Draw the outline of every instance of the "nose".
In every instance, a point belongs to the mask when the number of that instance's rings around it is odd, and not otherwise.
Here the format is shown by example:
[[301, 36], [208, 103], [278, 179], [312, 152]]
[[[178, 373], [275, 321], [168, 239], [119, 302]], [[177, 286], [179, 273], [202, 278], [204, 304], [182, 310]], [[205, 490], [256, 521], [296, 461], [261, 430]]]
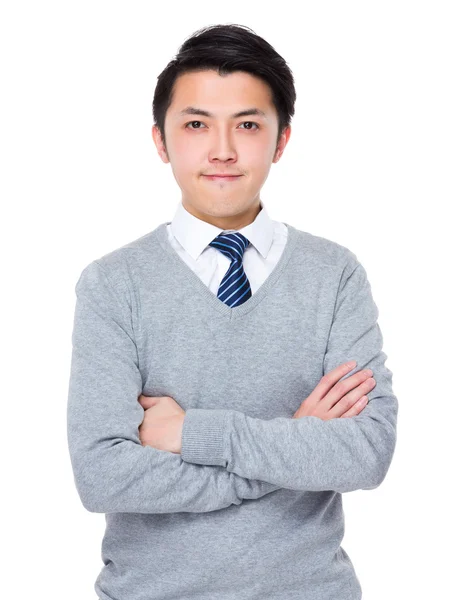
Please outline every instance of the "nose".
[[212, 142], [211, 148], [209, 154], [210, 161], [214, 161], [217, 160], [222, 161], [235, 162], [237, 158], [237, 154], [233, 138], [230, 132], [226, 130], [219, 130], [211, 136]]

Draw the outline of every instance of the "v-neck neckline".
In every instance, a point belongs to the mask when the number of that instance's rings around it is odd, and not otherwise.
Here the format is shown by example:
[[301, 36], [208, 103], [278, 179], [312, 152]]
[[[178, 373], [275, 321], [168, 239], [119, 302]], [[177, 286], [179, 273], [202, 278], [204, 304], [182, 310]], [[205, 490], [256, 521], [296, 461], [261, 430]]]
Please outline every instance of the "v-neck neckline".
[[296, 246], [300, 233], [298, 229], [284, 222], [288, 230], [287, 241], [281, 256], [271, 272], [265, 280], [252, 296], [245, 302], [235, 307], [230, 307], [218, 298], [190, 267], [183, 260], [172, 246], [170, 242], [166, 226], [172, 222], [165, 222], [158, 226], [154, 231], [156, 238], [165, 252], [170, 258], [173, 266], [179, 274], [185, 276], [187, 280], [198, 292], [206, 301], [209, 305], [227, 319], [232, 321], [237, 319], [251, 311], [267, 294], [276, 282], [289, 260]]

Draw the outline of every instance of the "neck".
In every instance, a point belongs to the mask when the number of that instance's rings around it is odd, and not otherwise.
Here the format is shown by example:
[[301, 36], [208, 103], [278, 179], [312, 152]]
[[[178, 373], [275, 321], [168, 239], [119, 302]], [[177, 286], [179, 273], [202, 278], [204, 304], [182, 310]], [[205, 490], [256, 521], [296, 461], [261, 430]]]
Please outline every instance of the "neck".
[[254, 222], [254, 221], [262, 208], [260, 200], [259, 202], [248, 209], [244, 212], [230, 216], [211, 215], [200, 211], [187, 202], [183, 198], [182, 203], [185, 209], [191, 214], [197, 218], [202, 220], [224, 230], [239, 230]]

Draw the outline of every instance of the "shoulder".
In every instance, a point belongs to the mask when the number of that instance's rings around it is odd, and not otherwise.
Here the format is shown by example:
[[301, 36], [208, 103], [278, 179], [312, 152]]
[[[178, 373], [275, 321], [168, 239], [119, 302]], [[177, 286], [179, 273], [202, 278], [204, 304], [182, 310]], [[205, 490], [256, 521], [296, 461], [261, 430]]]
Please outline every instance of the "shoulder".
[[107, 285], [122, 293], [131, 292], [139, 279], [145, 265], [156, 262], [161, 248], [157, 239], [158, 229], [166, 225], [163, 223], [153, 230], [119, 247], [93, 259], [90, 263], [86, 264], [80, 273], [77, 285], [85, 283]]
[[153, 230], [95, 259], [99, 263], [101, 267], [110, 272], [117, 271], [128, 266], [135, 267], [145, 261], [151, 261], [156, 260], [156, 255], [160, 248], [158, 240], [158, 230], [167, 224], [163, 223]]
[[325, 237], [319, 236], [303, 230], [297, 229], [299, 237], [299, 247], [303, 257], [314, 267], [327, 268], [332, 268], [343, 271], [348, 270], [353, 271], [359, 264], [358, 256], [349, 248], [340, 243]]

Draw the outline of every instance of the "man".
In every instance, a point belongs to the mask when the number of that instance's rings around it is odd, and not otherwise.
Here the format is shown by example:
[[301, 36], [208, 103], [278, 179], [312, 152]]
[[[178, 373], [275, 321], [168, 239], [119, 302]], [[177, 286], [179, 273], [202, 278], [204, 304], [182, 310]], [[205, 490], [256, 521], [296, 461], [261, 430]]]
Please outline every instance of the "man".
[[344, 533], [342, 492], [377, 488], [386, 476], [396, 445], [397, 403], [377, 321], [378, 313], [364, 269], [352, 251], [336, 243], [271, 219], [259, 195], [272, 164], [279, 160], [290, 137], [295, 96], [291, 71], [269, 44], [245, 27], [228, 25], [205, 28], [188, 40], [159, 77], [153, 103], [153, 138], [160, 158], [170, 165], [183, 196], [172, 221], [86, 265], [78, 281], [68, 408], [68, 440], [77, 489], [86, 509], [107, 514], [102, 551], [104, 566], [94, 586], [101, 600], [256, 598], [323, 600], [361, 599], [361, 587], [350, 560], [340, 544]]

